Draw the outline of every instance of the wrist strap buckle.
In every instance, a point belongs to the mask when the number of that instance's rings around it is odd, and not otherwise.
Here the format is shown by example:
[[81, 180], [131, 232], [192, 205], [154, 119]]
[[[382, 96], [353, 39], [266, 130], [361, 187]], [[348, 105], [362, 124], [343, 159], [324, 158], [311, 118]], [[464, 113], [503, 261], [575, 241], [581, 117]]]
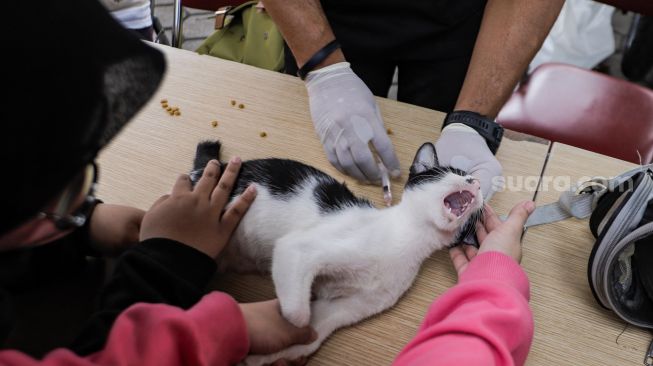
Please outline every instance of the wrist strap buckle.
[[502, 139], [504, 131], [503, 127], [489, 118], [475, 112], [467, 111], [453, 111], [447, 115], [443, 124], [443, 128], [452, 123], [460, 123], [472, 128], [480, 134], [485, 139], [489, 149], [494, 154], [496, 154]]

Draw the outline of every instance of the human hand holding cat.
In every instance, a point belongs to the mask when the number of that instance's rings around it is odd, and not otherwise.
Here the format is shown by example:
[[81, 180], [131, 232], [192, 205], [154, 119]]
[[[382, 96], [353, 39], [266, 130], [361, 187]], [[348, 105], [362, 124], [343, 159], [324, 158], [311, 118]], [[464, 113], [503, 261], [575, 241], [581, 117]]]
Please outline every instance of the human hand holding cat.
[[201, 178], [193, 189], [188, 175], [184, 174], [180, 175], [174, 185], [170, 194], [163, 196], [157, 200], [143, 218], [140, 234], [140, 241], [152, 238], [168, 238], [190, 246], [214, 258], [219, 254], [229, 240], [233, 232], [256, 196], [255, 186], [250, 186], [224, 211], [241, 165], [241, 159], [232, 157], [225, 171], [220, 178], [220, 166], [216, 159], [208, 162]]
[[507, 219], [503, 223], [496, 213], [487, 205], [485, 206], [484, 215], [482, 222], [477, 224], [477, 235], [480, 243], [479, 254], [484, 252], [493, 251], [497, 251], [512, 257], [519, 263], [521, 262], [522, 249], [521, 244], [521, 236], [524, 229], [524, 225], [530, 214], [534, 211], [535, 205], [533, 201], [523, 201], [514, 206], [510, 212]]
[[472, 246], [468, 245], [454, 247], [450, 249], [450, 256], [459, 277], [464, 272], [468, 265], [477, 254], [492, 251], [498, 251], [511, 257], [520, 264], [522, 252], [520, 239], [523, 231], [524, 225], [529, 216], [534, 210], [535, 206], [532, 201], [523, 201], [514, 206], [506, 220], [502, 222], [490, 206], [485, 205], [484, 212], [484, 216], [482, 222], [477, 223], [476, 230], [480, 246], [478, 250]]
[[[282, 316], [279, 301], [275, 299], [261, 302], [239, 304], [246, 322], [250, 343], [249, 354], [268, 354], [277, 352], [296, 344], [309, 344], [316, 340], [318, 336], [316, 332], [309, 326], [298, 328], [294, 326]], [[275, 363], [286, 365], [300, 365], [306, 362], [300, 359], [291, 361], [281, 360]]]
[[481, 188], [485, 202], [489, 201], [497, 187], [495, 187], [494, 180], [502, 175], [502, 169], [501, 165], [489, 149], [486, 142], [482, 136], [472, 128], [459, 123], [452, 123], [444, 128], [438, 140], [435, 144], [438, 160], [442, 165], [457, 168], [467, 172], [480, 180]]

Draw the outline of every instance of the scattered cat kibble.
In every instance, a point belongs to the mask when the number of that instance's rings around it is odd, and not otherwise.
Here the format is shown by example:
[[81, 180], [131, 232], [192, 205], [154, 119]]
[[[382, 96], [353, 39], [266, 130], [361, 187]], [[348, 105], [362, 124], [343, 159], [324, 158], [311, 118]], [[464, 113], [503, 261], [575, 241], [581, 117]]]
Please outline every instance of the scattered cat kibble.
[[240, 109], [244, 109], [245, 107], [245, 105], [241, 103], [241, 104], [238, 105], [239, 110]]
[[230, 102], [232, 106], [235, 106], [237, 102], [235, 100], [231, 100], [231, 102]]
[[387, 134], [389, 135], [393, 135], [393, 130], [391, 128], [387, 128]]
[[168, 114], [172, 116], [180, 116], [181, 114], [179, 107], [174, 106], [170, 106], [167, 99], [161, 99], [160, 103], [161, 103], [162, 108], [165, 109]]
[[218, 126], [218, 121], [215, 120], [211, 122], [211, 124], [214, 128]]
[[260, 133], [260, 137], [265, 138], [267, 135], [268, 134], [264, 131], [263, 131], [261, 132]]

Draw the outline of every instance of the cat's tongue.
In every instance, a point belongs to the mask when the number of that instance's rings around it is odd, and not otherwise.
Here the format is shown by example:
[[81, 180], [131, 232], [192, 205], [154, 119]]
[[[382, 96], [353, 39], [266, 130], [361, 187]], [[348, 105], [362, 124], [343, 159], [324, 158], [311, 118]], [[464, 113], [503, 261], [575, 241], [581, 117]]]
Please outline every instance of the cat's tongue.
[[474, 201], [474, 196], [471, 192], [464, 190], [466, 191], [455, 192], [450, 194], [444, 198], [444, 204], [446, 209], [451, 213], [458, 217], [461, 217], [470, 204]]

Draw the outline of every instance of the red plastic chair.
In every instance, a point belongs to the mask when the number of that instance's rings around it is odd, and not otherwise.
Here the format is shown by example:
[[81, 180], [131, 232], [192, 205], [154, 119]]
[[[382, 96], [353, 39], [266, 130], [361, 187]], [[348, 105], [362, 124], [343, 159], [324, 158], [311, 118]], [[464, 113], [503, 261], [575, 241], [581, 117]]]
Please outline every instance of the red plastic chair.
[[181, 48], [183, 35], [183, 15], [182, 13], [183, 7], [212, 11], [216, 11], [220, 8], [226, 6], [237, 6], [248, 1], [246, 0], [174, 0], [174, 9], [172, 35], [172, 47]]
[[646, 163], [653, 163], [653, 91], [633, 83], [569, 65], [551, 63], [541, 65], [533, 71], [528, 80], [519, 87], [499, 113], [497, 120], [506, 128], [592, 151], [636, 163]]

